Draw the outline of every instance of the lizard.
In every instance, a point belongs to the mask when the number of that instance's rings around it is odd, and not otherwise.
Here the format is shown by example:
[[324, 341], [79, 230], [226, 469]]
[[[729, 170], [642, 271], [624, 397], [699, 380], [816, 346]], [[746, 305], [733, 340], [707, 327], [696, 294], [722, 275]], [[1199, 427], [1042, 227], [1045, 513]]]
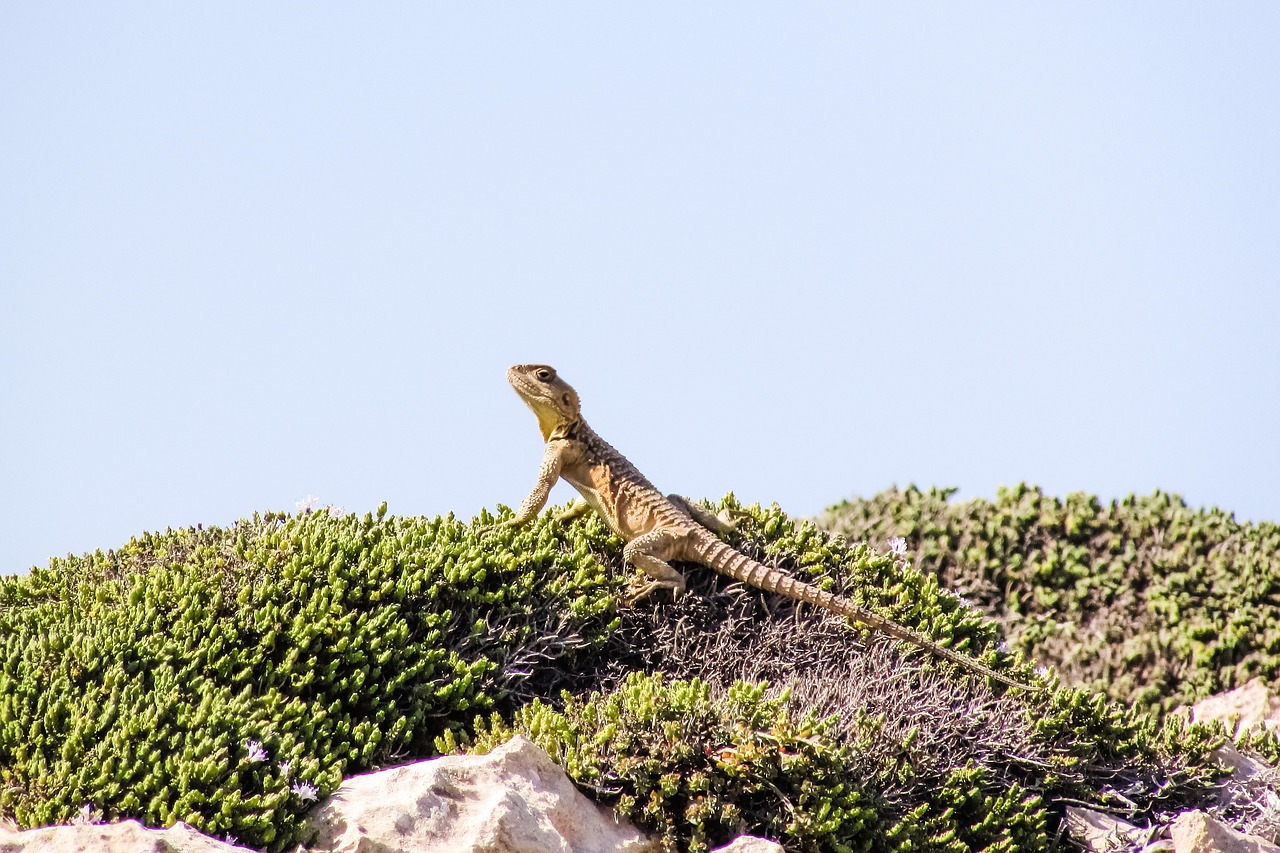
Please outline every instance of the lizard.
[[624, 543], [623, 559], [649, 578], [628, 597], [631, 605], [660, 589], [670, 589], [676, 597], [686, 590], [686, 577], [671, 565], [672, 560], [699, 564], [754, 587], [817, 606], [908, 643], [969, 670], [1015, 688], [1031, 689], [1025, 684], [987, 666], [971, 656], [948, 647], [848, 599], [816, 587], [779, 568], [766, 566], [721, 540], [735, 525], [682, 495], [661, 493], [630, 461], [592, 430], [583, 418], [578, 393], [547, 364], [517, 364], [507, 370], [507, 381], [536, 415], [545, 446], [536, 485], [505, 524], [516, 528], [530, 522], [544, 507], [554, 484], [562, 477], [583, 496], [557, 518], [566, 521], [594, 510]]

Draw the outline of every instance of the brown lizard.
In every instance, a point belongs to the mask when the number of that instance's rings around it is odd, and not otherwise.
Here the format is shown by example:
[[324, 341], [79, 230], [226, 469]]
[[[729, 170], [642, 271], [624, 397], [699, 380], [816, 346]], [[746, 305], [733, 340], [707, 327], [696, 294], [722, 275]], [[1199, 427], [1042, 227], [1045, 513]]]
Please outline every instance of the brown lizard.
[[559, 518], [569, 519], [594, 509], [624, 542], [623, 558], [650, 578], [629, 597], [632, 604], [658, 589], [669, 588], [677, 596], [686, 589], [686, 578], [669, 563], [674, 560], [696, 563], [758, 588], [820, 607], [905, 641], [969, 670], [1016, 688], [1029, 689], [1026, 685], [983, 664], [971, 656], [946, 647], [913, 630], [877, 614], [845, 598], [817, 588], [780, 569], [763, 565], [717, 538], [733, 530], [733, 524], [680, 495], [662, 495], [638, 469], [589, 427], [581, 415], [578, 394], [548, 365], [526, 364], [509, 367], [506, 378], [537, 417], [545, 446], [537, 483], [507, 525], [521, 526], [541, 512], [556, 481], [562, 477], [579, 491], [583, 498]]

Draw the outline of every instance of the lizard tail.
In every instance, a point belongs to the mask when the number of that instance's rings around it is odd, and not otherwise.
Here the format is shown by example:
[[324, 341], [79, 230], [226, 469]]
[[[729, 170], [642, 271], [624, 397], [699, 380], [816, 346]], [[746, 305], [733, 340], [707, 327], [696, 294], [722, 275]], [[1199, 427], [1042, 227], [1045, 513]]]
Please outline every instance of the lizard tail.
[[973, 657], [942, 645], [920, 633], [880, 615], [845, 598], [820, 589], [799, 579], [780, 569], [764, 565], [719, 540], [708, 536], [699, 546], [702, 553], [698, 559], [719, 573], [757, 588], [817, 606], [916, 646], [934, 655], [1014, 688], [1032, 690], [1029, 686], [983, 664]]

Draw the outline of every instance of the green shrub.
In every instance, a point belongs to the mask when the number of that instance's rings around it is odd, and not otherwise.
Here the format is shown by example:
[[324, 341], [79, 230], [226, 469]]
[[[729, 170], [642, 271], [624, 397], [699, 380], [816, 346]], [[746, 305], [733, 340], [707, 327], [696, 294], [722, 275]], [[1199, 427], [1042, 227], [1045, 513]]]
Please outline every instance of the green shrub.
[[[661, 834], [671, 849], [702, 849], [744, 826], [805, 850], [1036, 850], [1052, 844], [1064, 797], [1104, 805], [1143, 820], [1204, 798], [1213, 774], [1205, 755], [1222, 737], [1200, 727], [1174, 737], [1131, 710], [1074, 690], [1010, 691], [866, 631], [690, 565], [690, 592], [676, 602], [663, 595], [614, 615], [614, 602], [633, 570], [622, 567], [621, 543], [595, 516], [564, 525], [547, 514], [519, 531], [496, 526], [487, 512], [468, 526], [451, 517], [394, 519], [383, 508], [375, 516], [265, 515], [227, 527], [142, 535], [117, 551], [53, 561], [50, 568], [0, 582], [0, 813], [28, 826], [69, 820], [87, 804], [106, 819], [134, 817], [155, 826], [183, 819], [207, 832], [278, 851], [292, 846], [310, 797], [327, 795], [345, 775], [435, 754], [437, 746], [467, 743], [476, 724], [482, 744], [519, 729], [547, 747], [585, 787]], [[735, 545], [1020, 677], [1033, 678], [1031, 663], [1000, 651], [1000, 627], [941, 587], [936, 578], [874, 547], [835, 539], [774, 509], [742, 508], [730, 496], [720, 505], [743, 516]], [[760, 686], [765, 679], [805, 696], [809, 708]], [[870, 683], [864, 691], [847, 689], [852, 672]]]
[[[667, 682], [660, 676], [635, 673], [615, 692], [582, 700], [566, 697], [563, 712], [538, 701], [519, 710], [511, 726], [495, 717], [486, 724], [478, 720], [475, 751], [488, 751], [520, 731], [549, 752], [582, 787], [661, 839], [667, 851], [705, 851], [746, 830], [779, 840], [789, 851], [893, 851], [1044, 850], [1052, 845], [1040, 798], [1015, 784], [996, 790], [984, 771], [970, 767], [950, 773], [931, 800], [909, 809], [887, 802], [852, 771], [851, 748], [830, 738], [830, 724], [807, 714], [796, 718], [788, 711], [786, 697], [767, 698], [765, 686], [737, 682], [716, 702], [703, 681]], [[443, 750], [458, 746], [449, 738], [439, 744]]]
[[[519, 709], [509, 723], [478, 720], [478, 749], [487, 749], [519, 730], [541, 745], [589, 792], [662, 837], [669, 850], [705, 850], [744, 830], [777, 838], [795, 850], [1040, 850], [1054, 847], [1065, 799], [1107, 807], [1139, 822], [1164, 818], [1185, 805], [1207, 803], [1218, 773], [1207, 756], [1224, 738], [1212, 729], [1161, 729], [1142, 714], [1080, 691], [1052, 688], [1036, 694], [1005, 690], [952, 666], [771, 595], [766, 597], [691, 565], [689, 594], [674, 602], [662, 600], [621, 612], [622, 627], [609, 641], [607, 655], [643, 671], [605, 679], [590, 697], [562, 696], [559, 705], [536, 702]], [[780, 565], [997, 666], [1032, 678], [1031, 666], [998, 652], [998, 627], [909, 565], [875, 549], [830, 538], [810, 524], [788, 519], [779, 508], [742, 507], [730, 496], [716, 506], [740, 516], [735, 544], [770, 564]], [[819, 700], [825, 718], [758, 683], [762, 675]], [[590, 531], [596, 520], [578, 522]]]
[[503, 704], [513, 692], [558, 683], [555, 664], [602, 642], [614, 625], [611, 596], [588, 533], [567, 539], [561, 527], [545, 521], [518, 532], [493, 528], [487, 514], [471, 527], [451, 518], [387, 518], [384, 505], [375, 517], [266, 514], [225, 529], [189, 529], [139, 537], [117, 551], [52, 561], [51, 567], [0, 582], [0, 813], [28, 826], [67, 821], [87, 804], [105, 818], [135, 817], [158, 827], [182, 819], [208, 833], [278, 850], [290, 847], [311, 796], [325, 796], [346, 775], [402, 758], [430, 755], [433, 738]]
[[1192, 511], [1179, 497], [1160, 492], [1102, 504], [1097, 498], [1075, 492], [1062, 500], [1045, 496], [1038, 488], [1023, 485], [1000, 490], [995, 500], [951, 501], [954, 490], [890, 490], [865, 500], [844, 501], [818, 519], [824, 529], [881, 547], [892, 537], [904, 537], [914, 565], [994, 615], [1008, 635], [1011, 646], [1055, 668], [1067, 682], [1138, 707], [1160, 712], [1243, 684], [1259, 674], [1273, 681], [1280, 677], [1280, 527], [1272, 523], [1247, 524], [1218, 509]]

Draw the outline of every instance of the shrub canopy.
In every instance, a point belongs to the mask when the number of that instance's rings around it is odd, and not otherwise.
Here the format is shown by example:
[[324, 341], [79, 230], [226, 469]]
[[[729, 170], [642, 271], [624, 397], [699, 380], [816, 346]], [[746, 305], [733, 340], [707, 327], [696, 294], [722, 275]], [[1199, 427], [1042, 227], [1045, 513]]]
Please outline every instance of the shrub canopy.
[[[0, 580], [0, 813], [28, 826], [68, 821], [79, 813], [164, 826], [181, 819], [210, 834], [274, 851], [292, 848], [311, 798], [326, 796], [348, 775], [464, 747], [481, 748], [513, 730], [524, 731], [548, 749], [590, 793], [663, 836], [670, 849], [703, 849], [743, 827], [776, 836], [802, 850], [1037, 849], [1053, 846], [1064, 798], [1104, 805], [1140, 821], [1204, 799], [1215, 773], [1206, 754], [1222, 737], [1211, 730], [1166, 726], [1098, 696], [1049, 683], [1040, 694], [1011, 691], [834, 618], [689, 565], [690, 591], [676, 602], [661, 593], [635, 607], [617, 607], [632, 570], [623, 565], [620, 542], [594, 515], [565, 525], [548, 513], [519, 531], [497, 525], [510, 511], [471, 520], [392, 517], [383, 508], [365, 516], [265, 513], [224, 528], [194, 528], [140, 536], [115, 551], [54, 560], [48, 568]], [[883, 533], [906, 535], [920, 554], [922, 569], [880, 547], [833, 537], [774, 508], [742, 507], [730, 496], [716, 506], [742, 516], [733, 544], [1025, 680], [1037, 680], [1032, 659], [1002, 650], [1002, 626], [940, 585], [929, 539], [894, 515], [901, 505], [887, 500]], [[1017, 601], [1062, 585], [1057, 601], [1094, 601], [1075, 570], [1044, 574]], [[1005, 621], [1023, 648], [1038, 649], [1022, 623], [1036, 624], [1019, 606]], [[1090, 532], [1100, 510], [1072, 512], [1068, 528]], [[992, 553], [1007, 551], [1003, 522], [992, 525]], [[983, 570], [1006, 581], [1021, 574], [987, 562]], [[965, 549], [988, 552], [973, 525]]]
[[918, 568], [992, 615], [1001, 624], [1011, 645], [1043, 663], [1052, 664], [1066, 682], [1157, 713], [1245, 684], [1256, 675], [1275, 681], [1280, 675], [1280, 524], [1241, 522], [1220, 509], [1193, 510], [1178, 496], [1161, 492], [1102, 504], [1097, 497], [1075, 492], [1060, 500], [1026, 484], [1000, 491], [995, 499], [952, 500], [955, 489], [892, 489], [867, 499], [846, 501], [829, 509], [818, 521], [824, 529], [881, 547], [892, 537], [905, 538], [909, 555]]

